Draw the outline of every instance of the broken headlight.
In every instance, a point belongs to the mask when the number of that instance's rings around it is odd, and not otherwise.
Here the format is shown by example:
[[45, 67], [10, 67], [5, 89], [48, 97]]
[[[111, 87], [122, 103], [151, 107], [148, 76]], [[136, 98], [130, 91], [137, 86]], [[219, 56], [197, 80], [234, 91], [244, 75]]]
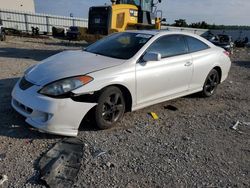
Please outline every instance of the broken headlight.
[[41, 94], [53, 97], [65, 96], [65, 95], [70, 93], [71, 91], [76, 89], [82, 86], [87, 84], [93, 80], [93, 78], [89, 76], [77, 76], [79, 77], [74, 77], [68, 78], [54, 82], [43, 87], [39, 92]]

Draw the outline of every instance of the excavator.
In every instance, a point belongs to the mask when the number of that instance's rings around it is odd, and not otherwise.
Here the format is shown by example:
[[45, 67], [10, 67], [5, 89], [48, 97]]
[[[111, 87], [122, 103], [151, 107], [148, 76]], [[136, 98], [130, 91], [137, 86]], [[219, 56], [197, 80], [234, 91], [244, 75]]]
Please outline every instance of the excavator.
[[88, 24], [88, 28], [84, 28], [84, 31], [81, 32], [81, 38], [89, 42], [95, 41], [105, 36], [115, 32], [121, 32], [127, 30], [155, 29], [161, 29], [161, 23], [167, 19], [162, 19], [162, 11], [157, 10], [157, 4], [161, 3], [161, 0], [111, 0], [112, 5], [98, 6], [90, 7], [89, 12]]

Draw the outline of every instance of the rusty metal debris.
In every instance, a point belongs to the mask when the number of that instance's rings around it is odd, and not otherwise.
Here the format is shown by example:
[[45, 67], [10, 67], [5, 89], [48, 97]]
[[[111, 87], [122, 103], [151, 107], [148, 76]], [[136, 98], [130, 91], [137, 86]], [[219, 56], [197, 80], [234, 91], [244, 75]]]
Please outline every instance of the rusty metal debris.
[[58, 143], [52, 148], [41, 158], [39, 162], [40, 174], [40, 180], [45, 184], [50, 187], [72, 187], [79, 171], [81, 165], [81, 161], [83, 157], [83, 145], [84, 145], [82, 141], [76, 138], [67, 138], [69, 139], [65, 139]]

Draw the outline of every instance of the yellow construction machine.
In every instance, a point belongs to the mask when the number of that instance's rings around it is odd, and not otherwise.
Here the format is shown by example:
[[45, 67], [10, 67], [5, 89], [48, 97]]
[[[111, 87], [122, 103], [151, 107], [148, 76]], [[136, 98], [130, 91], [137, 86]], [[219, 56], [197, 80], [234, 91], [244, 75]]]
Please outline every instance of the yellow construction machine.
[[161, 29], [161, 22], [166, 20], [162, 18], [162, 11], [156, 9], [156, 5], [162, 1], [160, 0], [111, 0], [112, 5], [106, 6], [98, 6], [90, 7], [89, 11], [88, 24], [88, 28], [84, 29], [82, 38], [89, 42], [97, 40], [109, 34], [116, 32], [121, 32], [127, 30], [154, 29]]

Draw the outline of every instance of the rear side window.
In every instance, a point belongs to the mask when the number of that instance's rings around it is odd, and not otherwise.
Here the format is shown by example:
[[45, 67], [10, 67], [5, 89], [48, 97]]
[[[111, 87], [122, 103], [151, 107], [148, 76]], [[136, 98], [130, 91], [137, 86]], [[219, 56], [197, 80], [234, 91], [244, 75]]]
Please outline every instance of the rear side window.
[[163, 59], [164, 58], [178, 55], [185, 54], [188, 52], [187, 49], [183, 36], [179, 35], [167, 35], [169, 36], [165, 36], [161, 37], [151, 44], [151, 45], [147, 50], [147, 52], [151, 52], [160, 53]]
[[209, 48], [209, 46], [203, 42], [193, 37], [187, 36], [185, 36], [188, 44], [189, 50], [190, 53], [204, 50]]

